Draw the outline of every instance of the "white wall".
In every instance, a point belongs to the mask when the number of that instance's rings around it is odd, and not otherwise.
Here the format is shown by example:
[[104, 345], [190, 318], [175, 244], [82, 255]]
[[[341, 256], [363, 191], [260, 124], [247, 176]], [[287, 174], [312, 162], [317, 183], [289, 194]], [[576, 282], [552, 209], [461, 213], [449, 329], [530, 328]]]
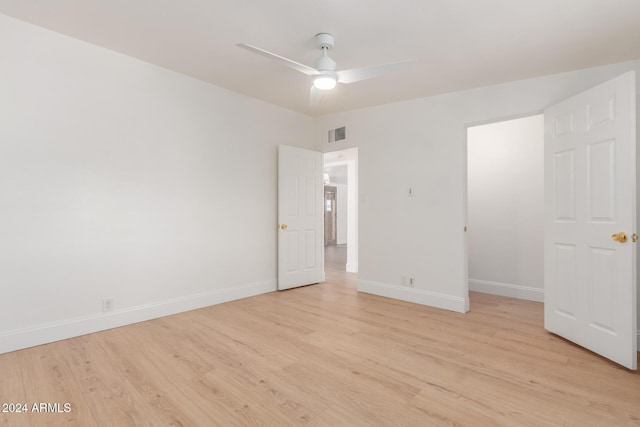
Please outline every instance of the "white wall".
[[472, 290], [539, 301], [543, 301], [544, 273], [544, 121], [542, 114], [528, 117], [468, 128], [467, 156], [468, 160], [468, 222], [469, 286]]
[[[628, 70], [640, 71], [640, 61], [625, 63], [519, 81], [391, 104], [321, 117], [316, 122], [316, 141], [323, 151], [330, 151], [326, 138], [327, 130], [346, 125], [349, 137], [346, 146], [359, 147], [360, 241], [358, 290], [464, 312], [468, 309], [467, 268], [465, 255], [466, 167], [466, 130], [468, 126], [540, 112], [545, 108]], [[415, 287], [402, 286], [402, 276], [415, 276]], [[414, 188], [415, 197], [407, 197], [408, 187]]]
[[[224, 90], [218, 87], [0, 15], [0, 276], [0, 352], [1, 352], [276, 289], [276, 192], [277, 144], [312, 146], [313, 119]], [[102, 299], [114, 298], [115, 312], [102, 314]]]

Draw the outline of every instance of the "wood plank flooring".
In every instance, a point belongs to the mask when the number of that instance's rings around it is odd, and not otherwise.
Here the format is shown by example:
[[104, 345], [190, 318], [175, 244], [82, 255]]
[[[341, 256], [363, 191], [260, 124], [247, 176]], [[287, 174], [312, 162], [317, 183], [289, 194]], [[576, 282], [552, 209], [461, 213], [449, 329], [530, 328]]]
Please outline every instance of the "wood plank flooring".
[[0, 403], [54, 403], [71, 403], [71, 412], [0, 413], [0, 426], [416, 426], [640, 426], [640, 376], [542, 330], [542, 304], [476, 293], [472, 295], [471, 312], [464, 315], [356, 292], [354, 275], [329, 270], [326, 283], [246, 299], [28, 349], [0, 355]]

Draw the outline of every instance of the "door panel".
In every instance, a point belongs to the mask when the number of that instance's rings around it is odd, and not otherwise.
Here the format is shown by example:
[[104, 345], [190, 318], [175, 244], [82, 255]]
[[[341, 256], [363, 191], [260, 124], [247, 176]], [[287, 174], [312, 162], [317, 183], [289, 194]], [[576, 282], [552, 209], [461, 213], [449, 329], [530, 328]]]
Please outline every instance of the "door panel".
[[588, 167], [588, 186], [587, 193], [589, 196], [589, 220], [592, 222], [615, 222], [615, 140], [608, 140], [591, 144], [587, 146]]
[[613, 296], [616, 284], [616, 275], [611, 273], [616, 271], [616, 251], [608, 249], [598, 248], [590, 248], [589, 255], [589, 276], [588, 274], [589, 298], [588, 317], [591, 321], [591, 326], [595, 326], [608, 333], [615, 333], [614, 329], [612, 312], [609, 308], [613, 305]]
[[295, 230], [284, 230], [284, 232], [280, 234], [281, 238], [286, 239], [287, 255], [287, 273], [296, 272], [300, 269], [299, 264], [299, 231]]
[[635, 73], [627, 73], [545, 110], [545, 328], [623, 365], [631, 369], [637, 369], [636, 304], [636, 244], [629, 238], [626, 242], [612, 240], [612, 235], [624, 231], [629, 237], [636, 231], [635, 158], [636, 141], [635, 130]]
[[314, 269], [318, 267], [317, 262], [317, 253], [319, 252], [317, 248], [318, 244], [317, 239], [318, 234], [316, 230], [305, 230], [305, 240], [306, 248], [305, 252], [306, 256], [305, 265], [305, 270]]
[[558, 221], [575, 221], [575, 184], [574, 149], [554, 154], [554, 193], [555, 219]]
[[278, 181], [278, 289], [282, 290], [320, 282], [322, 278], [322, 260], [323, 254], [322, 237], [322, 198], [321, 153], [289, 146], [279, 146]]
[[555, 289], [556, 307], [556, 311], [560, 314], [575, 320], [576, 288], [576, 249], [575, 245], [555, 243], [556, 255], [555, 275], [552, 280], [557, 285]]

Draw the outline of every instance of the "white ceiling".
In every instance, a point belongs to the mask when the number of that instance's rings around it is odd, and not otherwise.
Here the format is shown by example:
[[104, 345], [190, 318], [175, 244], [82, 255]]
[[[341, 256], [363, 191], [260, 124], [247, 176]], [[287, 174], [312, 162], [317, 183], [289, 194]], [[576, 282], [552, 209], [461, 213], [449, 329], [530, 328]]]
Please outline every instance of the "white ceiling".
[[[640, 58], [640, 0], [398, 0], [394, 1], [340, 0], [0, 0], [1, 13], [254, 97], [313, 116], [441, 93]], [[337, 40], [331, 55], [337, 62], [339, 70], [415, 58], [419, 63], [409, 70], [368, 81], [339, 86], [324, 97], [317, 107], [308, 106], [310, 78], [281, 64], [236, 47], [236, 43], [249, 43], [309, 65], [319, 56], [312, 38], [317, 32], [331, 32]]]

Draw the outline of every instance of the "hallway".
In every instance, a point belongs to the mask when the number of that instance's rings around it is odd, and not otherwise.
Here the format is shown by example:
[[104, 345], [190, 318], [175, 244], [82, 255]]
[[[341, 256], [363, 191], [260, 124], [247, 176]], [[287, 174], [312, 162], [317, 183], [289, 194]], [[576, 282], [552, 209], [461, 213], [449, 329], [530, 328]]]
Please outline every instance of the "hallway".
[[340, 271], [346, 271], [347, 255], [347, 244], [341, 244], [339, 245], [331, 245], [325, 246], [325, 267]]

